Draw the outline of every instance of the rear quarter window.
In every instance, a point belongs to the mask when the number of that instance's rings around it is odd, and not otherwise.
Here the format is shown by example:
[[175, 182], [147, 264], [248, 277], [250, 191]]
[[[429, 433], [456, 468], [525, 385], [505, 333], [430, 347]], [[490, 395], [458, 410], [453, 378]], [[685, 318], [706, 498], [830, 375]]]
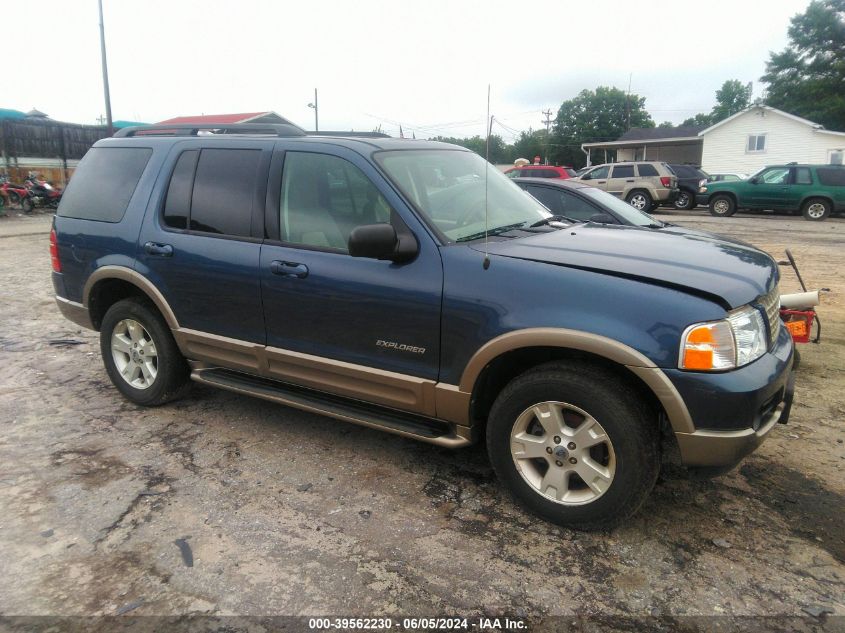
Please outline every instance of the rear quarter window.
[[640, 164], [636, 166], [640, 177], [654, 177], [658, 176], [658, 172], [654, 166], [649, 164]]
[[119, 222], [123, 217], [134, 192], [152, 154], [152, 149], [137, 147], [128, 148], [108, 147], [97, 147], [89, 150], [80, 163], [65, 191], [57, 212], [58, 216], [114, 223]]
[[817, 174], [819, 181], [822, 185], [840, 187], [845, 186], [845, 169], [841, 168], [817, 168]]

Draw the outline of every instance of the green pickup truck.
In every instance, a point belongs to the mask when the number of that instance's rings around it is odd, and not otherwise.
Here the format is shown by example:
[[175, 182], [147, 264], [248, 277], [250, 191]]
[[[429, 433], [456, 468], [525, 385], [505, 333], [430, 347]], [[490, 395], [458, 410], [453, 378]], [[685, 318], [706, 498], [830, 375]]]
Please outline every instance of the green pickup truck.
[[785, 165], [767, 166], [746, 180], [731, 182], [711, 182], [702, 187], [697, 197], [697, 203], [708, 206], [713, 216], [730, 217], [739, 209], [756, 210], [773, 210], [800, 211], [807, 220], [819, 221], [828, 218], [831, 214], [845, 212], [845, 165], [815, 165], [790, 163]]

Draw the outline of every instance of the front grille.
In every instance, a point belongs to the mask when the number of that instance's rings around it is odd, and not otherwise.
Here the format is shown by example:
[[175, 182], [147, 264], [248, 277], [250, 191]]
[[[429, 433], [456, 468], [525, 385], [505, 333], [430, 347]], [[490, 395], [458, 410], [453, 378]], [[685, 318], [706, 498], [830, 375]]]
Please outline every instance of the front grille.
[[780, 313], [780, 296], [777, 284], [771, 292], [759, 298], [757, 303], [762, 307], [765, 314], [770, 335], [769, 340], [770, 346], [774, 344], [779, 332], [781, 324]]

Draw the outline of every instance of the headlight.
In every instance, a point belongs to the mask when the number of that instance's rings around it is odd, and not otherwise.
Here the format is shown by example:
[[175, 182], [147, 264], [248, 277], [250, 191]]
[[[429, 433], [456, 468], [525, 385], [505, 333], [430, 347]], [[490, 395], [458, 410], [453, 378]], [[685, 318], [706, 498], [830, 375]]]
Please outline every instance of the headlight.
[[679, 362], [680, 369], [702, 371], [716, 371], [732, 369], [743, 366], [757, 359], [766, 352], [767, 346], [765, 325], [761, 313], [753, 307], [745, 306], [729, 313], [726, 319], [712, 322], [695, 324], [686, 329], [682, 338]]

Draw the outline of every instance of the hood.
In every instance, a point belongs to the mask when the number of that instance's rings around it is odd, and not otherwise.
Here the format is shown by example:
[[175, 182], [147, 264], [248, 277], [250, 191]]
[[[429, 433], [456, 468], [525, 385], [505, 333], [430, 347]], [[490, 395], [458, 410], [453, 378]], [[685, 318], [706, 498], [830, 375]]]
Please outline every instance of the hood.
[[[489, 254], [576, 268], [636, 279], [678, 288], [714, 299], [728, 309], [739, 307], [770, 291], [778, 279], [777, 265], [767, 254], [748, 245], [699, 232], [670, 232], [626, 226], [604, 226], [576, 225], [570, 228], [513, 239], [490, 242], [487, 249]], [[482, 243], [471, 246], [480, 251], [485, 250]]]

